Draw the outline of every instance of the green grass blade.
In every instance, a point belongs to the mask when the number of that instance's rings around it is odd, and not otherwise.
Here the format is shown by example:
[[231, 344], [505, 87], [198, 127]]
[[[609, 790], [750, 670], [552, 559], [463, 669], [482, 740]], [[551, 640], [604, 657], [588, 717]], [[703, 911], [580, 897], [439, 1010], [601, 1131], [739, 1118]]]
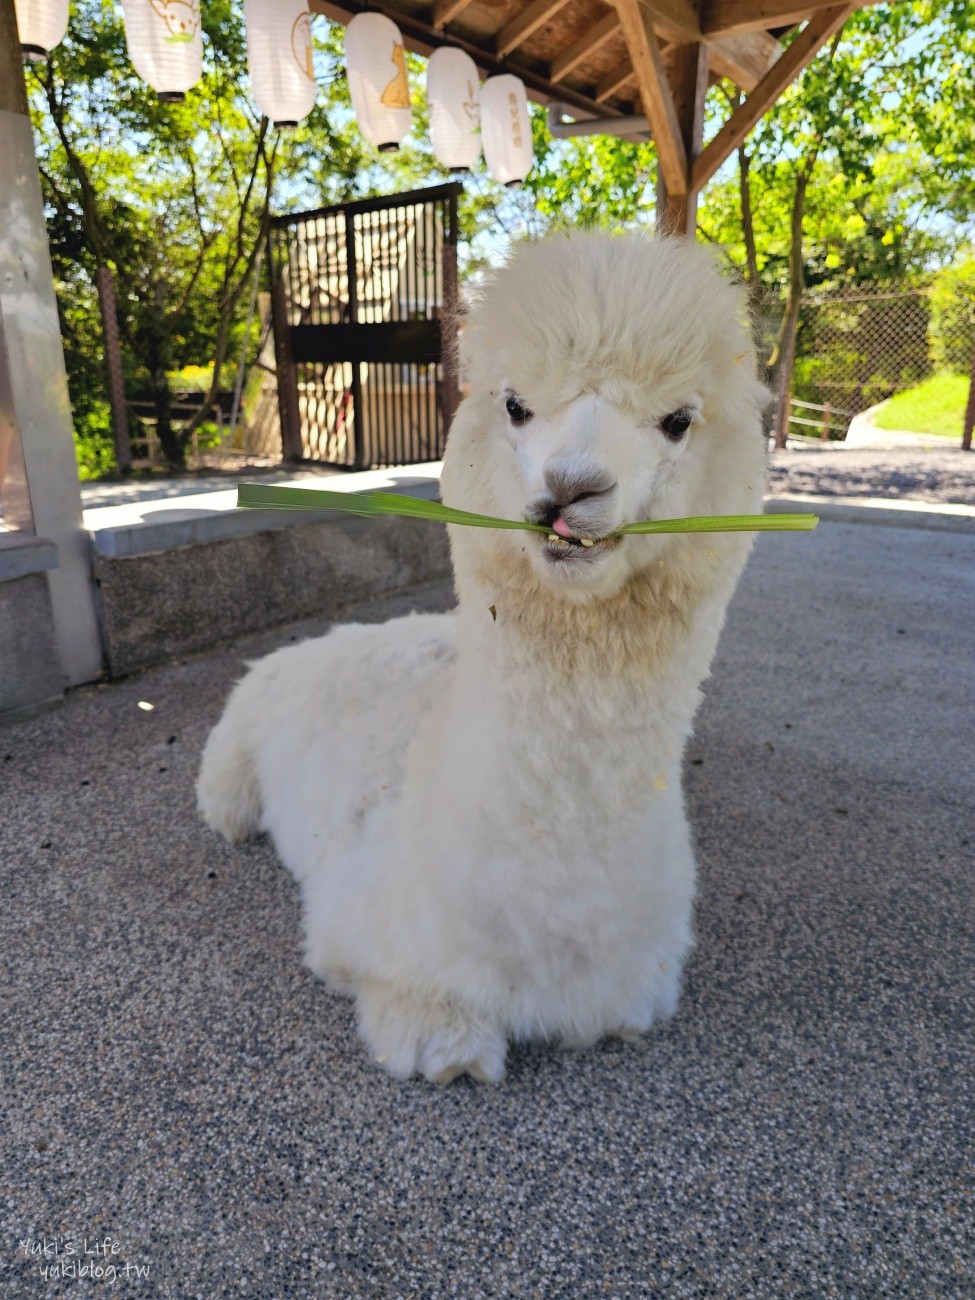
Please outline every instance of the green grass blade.
[[290, 509], [338, 511], [363, 516], [391, 515], [478, 527], [545, 532], [549, 531], [544, 525], [521, 521], [512, 521], [450, 508], [439, 503], [403, 495], [377, 492], [339, 492], [317, 489], [306, 489], [242, 483], [238, 487], [238, 507], [261, 509]]
[[[459, 510], [420, 498], [380, 492], [342, 492], [271, 485], [242, 483], [238, 485], [238, 506], [251, 509], [315, 510], [338, 511], [366, 517], [385, 515], [422, 519], [468, 526], [549, 533], [549, 526], [524, 520], [515, 521]], [[742, 531], [808, 531], [816, 527], [819, 518], [812, 513], [693, 517], [638, 522], [625, 525], [615, 535]]]
[[623, 534], [760, 531], [810, 531], [816, 527], [819, 521], [818, 516], [810, 513], [786, 514], [690, 517], [664, 520], [638, 522], [626, 525], [618, 531]]

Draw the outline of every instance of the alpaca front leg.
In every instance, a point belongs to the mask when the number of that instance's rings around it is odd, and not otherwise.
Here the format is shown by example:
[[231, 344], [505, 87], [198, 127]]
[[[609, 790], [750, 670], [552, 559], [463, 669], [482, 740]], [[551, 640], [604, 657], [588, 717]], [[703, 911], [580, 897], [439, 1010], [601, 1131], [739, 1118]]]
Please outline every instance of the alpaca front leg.
[[436, 1083], [445, 1084], [466, 1072], [479, 1082], [499, 1083], [505, 1074], [506, 1038], [499, 1029], [447, 999], [431, 997], [400, 990], [390, 983], [366, 980], [359, 985], [356, 1001], [359, 1030], [377, 1062], [395, 1077], [408, 1078], [417, 1073]]

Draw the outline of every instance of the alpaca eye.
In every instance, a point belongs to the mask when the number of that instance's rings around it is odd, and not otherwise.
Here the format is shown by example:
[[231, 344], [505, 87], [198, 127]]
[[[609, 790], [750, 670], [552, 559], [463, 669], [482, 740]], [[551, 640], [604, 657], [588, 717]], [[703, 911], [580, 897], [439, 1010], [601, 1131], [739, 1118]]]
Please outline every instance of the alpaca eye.
[[506, 401], [506, 410], [513, 424], [520, 425], [525, 423], [532, 418], [533, 413], [524, 401], [515, 394], [510, 394]]
[[670, 438], [675, 441], [679, 440], [686, 432], [692, 422], [692, 413], [686, 410], [679, 410], [668, 415], [660, 421], [660, 426], [663, 432]]

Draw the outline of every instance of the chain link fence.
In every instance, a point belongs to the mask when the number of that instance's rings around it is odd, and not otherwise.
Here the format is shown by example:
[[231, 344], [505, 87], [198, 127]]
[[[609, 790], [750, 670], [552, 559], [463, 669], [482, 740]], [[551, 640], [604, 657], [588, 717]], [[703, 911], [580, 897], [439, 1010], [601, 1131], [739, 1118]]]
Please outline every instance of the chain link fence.
[[[932, 286], [856, 286], [826, 293], [808, 292], [800, 306], [792, 389], [794, 424], [820, 425], [824, 408], [831, 437], [843, 437], [852, 417], [895, 394], [910, 389], [936, 373], [935, 356], [971, 356], [970, 324], [965, 314], [932, 313]], [[760, 356], [767, 362], [773, 356], [786, 309], [782, 297], [769, 297], [758, 304], [756, 327]], [[815, 428], [792, 430], [815, 434]]]

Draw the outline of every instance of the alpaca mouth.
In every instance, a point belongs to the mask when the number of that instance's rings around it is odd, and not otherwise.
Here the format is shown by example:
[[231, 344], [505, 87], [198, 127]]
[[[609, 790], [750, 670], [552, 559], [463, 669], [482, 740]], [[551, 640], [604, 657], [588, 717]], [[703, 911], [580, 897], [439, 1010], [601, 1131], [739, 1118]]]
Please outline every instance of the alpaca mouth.
[[620, 539], [616, 537], [590, 538], [564, 537], [551, 532], [543, 544], [543, 551], [547, 558], [555, 563], [576, 562], [587, 562], [599, 557], [616, 546]]

